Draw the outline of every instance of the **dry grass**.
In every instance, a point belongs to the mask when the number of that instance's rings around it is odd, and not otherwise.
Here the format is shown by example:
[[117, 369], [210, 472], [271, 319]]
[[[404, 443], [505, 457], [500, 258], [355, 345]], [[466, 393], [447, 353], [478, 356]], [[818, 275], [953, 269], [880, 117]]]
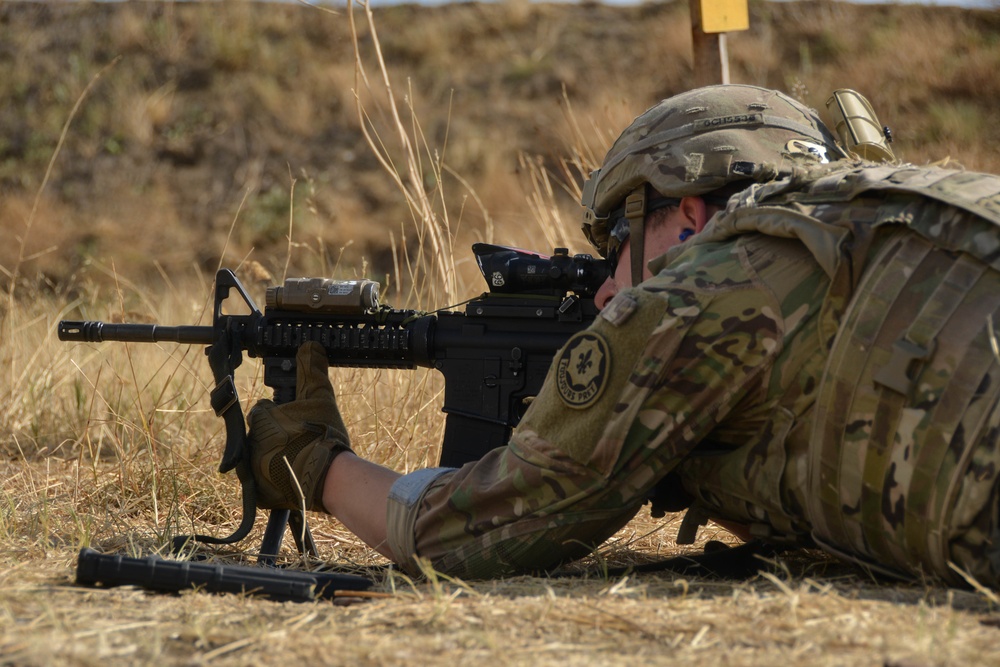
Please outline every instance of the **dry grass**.
[[[5, 539], [11, 547], [0, 560], [0, 657], [6, 665], [132, 664], [286, 664], [293, 662], [347, 664], [462, 664], [478, 660], [512, 665], [672, 664], [702, 664], [707, 661], [738, 665], [997, 665], [997, 610], [978, 594], [914, 585], [876, 584], [856, 572], [841, 569], [814, 555], [791, 559], [746, 582], [694, 580], [662, 575], [560, 579], [524, 577], [468, 585], [431, 581], [415, 585], [397, 578], [382, 585], [396, 595], [341, 608], [327, 602], [295, 604], [197, 593], [169, 596], [128, 589], [94, 590], [71, 586], [74, 538], [49, 534], [49, 545], [20, 533]], [[33, 484], [47, 489], [49, 522], [65, 525], [66, 491], [76, 486], [74, 464], [58, 464], [46, 470], [20, 462], [2, 497], [33, 475]], [[324, 551], [342, 560], [361, 555], [334, 529], [320, 531]], [[626, 530], [646, 530], [649, 522], [638, 522]]]
[[[18, 254], [0, 259], [10, 284], [0, 331], [0, 665], [328, 663], [341, 664], [663, 664], [936, 666], [1000, 664], [998, 599], [991, 593], [885, 582], [816, 553], [792, 553], [761, 564], [761, 574], [737, 583], [664, 574], [608, 575], [609, 569], [676, 555], [677, 515], [657, 522], [642, 514], [568, 578], [522, 577], [491, 582], [413, 581], [384, 571], [382, 561], [332, 520], [315, 516], [313, 530], [325, 558], [369, 573], [393, 597], [351, 605], [277, 603], [238, 596], [156, 595], [132, 589], [96, 590], [72, 586], [76, 554], [84, 546], [137, 555], [163, 551], [170, 536], [184, 531], [228, 533], [239, 523], [237, 481], [215, 473], [224, 435], [207, 402], [212, 379], [201, 351], [170, 345], [68, 345], [54, 340], [58, 319], [196, 323], [208, 321], [211, 273], [219, 263], [237, 267], [259, 303], [264, 285], [290, 270], [329, 275], [387, 274], [393, 304], [439, 306], [483, 290], [464, 250], [473, 238], [533, 247], [581, 245], [571, 204], [582, 175], [599, 160], [615, 131], [651, 101], [684, 87], [687, 74], [683, 6], [568, 8], [513, 2], [436, 9], [404, 8], [334, 17], [297, 7], [149, 5], [32, 10], [1, 5], [19, 73], [1, 79], [14, 100], [36, 110], [54, 134], [35, 129], [21, 148], [0, 146], [4, 228], [20, 234]], [[968, 90], [995, 89], [996, 21], [984, 14], [916, 10], [891, 31], [903, 8], [871, 8], [884, 20], [858, 22], [860, 8], [835, 4], [753, 5], [755, 29], [732, 42], [737, 79], [792, 88], [817, 107], [827, 88], [849, 84], [871, 92], [877, 107], [915, 120], [896, 131], [918, 162], [952, 146], [982, 169], [1000, 169], [983, 133], [996, 132], [995, 109]], [[342, 370], [332, 374], [355, 448], [361, 455], [404, 472], [436, 463], [443, 426], [440, 377], [431, 372]], [[97, 26], [110, 17], [114, 50], [127, 56], [94, 90], [116, 91], [82, 104], [61, 154], [53, 154], [56, 138], [104, 54]], [[55, 71], [51, 62], [27, 58], [53, 34], [39, 23], [20, 23], [35, 10], [63, 26], [68, 14], [78, 22], [72, 71]], [[341, 180], [314, 168], [293, 137], [316, 133], [316, 117], [333, 118], [356, 141], [324, 143], [323, 160], [352, 172]], [[275, 154], [248, 140], [238, 161], [225, 156], [204, 115], [221, 128], [237, 118], [264, 143], [287, 140], [294, 158], [274, 168]], [[265, 394], [258, 365], [248, 359], [236, 378], [245, 407]], [[195, 93], [206, 80], [238, 82], [209, 110]], [[228, 563], [251, 558], [264, 528], [261, 521], [241, 551], [220, 551], [212, 557]], [[62, 83], [51, 88], [58, 104], [41, 106], [31, 77]], [[240, 172], [238, 192], [216, 187], [222, 167]], [[916, 38], [927, 48], [910, 51], [920, 69], [899, 62], [901, 45]], [[55, 164], [50, 195], [33, 202], [48, 162]], [[147, 148], [175, 165], [166, 173], [142, 160]], [[87, 164], [94, 191], [80, 189], [76, 164]], [[209, 211], [197, 227], [179, 222], [199, 207]], [[658, 63], [655, 76], [636, 77], [644, 58]], [[881, 57], [862, 66], [852, 55], [867, 48]], [[711, 527], [701, 530], [700, 544], [728, 536]], [[184, 188], [209, 193], [191, 202], [177, 194]], [[653, 36], [638, 40], [633, 22], [642, 22]], [[147, 225], [123, 227], [121, 213]], [[882, 84], [889, 69], [901, 83]], [[463, 102], [469, 90], [488, 96]], [[108, 135], [106, 114], [120, 130]]]
[[[385, 94], [376, 75], [371, 89], [357, 80], [350, 21], [297, 4], [265, 5], [232, 0], [221, 3], [5, 3], [0, 12], [0, 96], [8, 102], [0, 112], [0, 225], [18, 237], [69, 110], [95, 74], [121, 55], [121, 61], [97, 84], [73, 124], [26, 244], [23, 277], [65, 284], [97, 264], [144, 282], [159, 279], [153, 256], [171, 277], [253, 258], [279, 277], [284, 267], [289, 205], [295, 203], [296, 246], [289, 266], [303, 275], [338, 265], [344, 276], [365, 267], [373, 278], [406, 281], [394, 263], [401, 248], [420, 251], [412, 226], [414, 208], [388, 177], [365, 139], [356, 109], [359, 99], [368, 109]], [[531, 187], [523, 161], [544, 167], [552, 182], [551, 208], [569, 230], [569, 248], [587, 250], [576, 233], [574, 188], [561, 169], [570, 143], [580, 140], [591, 161], [598, 159], [616, 132], [651, 103], [692, 85], [686, 2], [669, 2], [627, 7], [503, 2], [435, 7], [397, 6], [375, 10], [400, 120], [410, 129], [415, 117], [431, 151], [407, 166], [397, 145], [386, 155], [406, 178], [420, 176], [437, 216], [448, 219], [458, 262], [468, 259], [461, 250], [477, 239], [542, 248], [557, 234], [528, 222], [535, 211], [524, 200]], [[730, 38], [732, 81], [787, 89], [821, 111], [831, 90], [851, 86], [869, 95], [882, 121], [894, 128], [897, 153], [917, 164], [950, 156], [973, 169], [1000, 171], [994, 147], [1000, 140], [997, 110], [1000, 25], [995, 11], [903, 6], [860, 6], [837, 2], [755, 2], [751, 3], [751, 29]], [[364, 16], [355, 23], [368, 71], [374, 71], [374, 42]], [[0, 246], [0, 275], [15, 261], [17, 245]], [[241, 220], [223, 255], [228, 230], [238, 209]], [[579, 127], [565, 120], [571, 110]]]

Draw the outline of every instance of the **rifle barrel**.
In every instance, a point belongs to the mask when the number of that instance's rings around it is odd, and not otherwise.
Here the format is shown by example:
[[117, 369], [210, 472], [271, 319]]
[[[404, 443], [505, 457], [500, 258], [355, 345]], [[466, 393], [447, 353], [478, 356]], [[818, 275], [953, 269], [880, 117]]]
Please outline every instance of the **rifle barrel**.
[[167, 326], [151, 324], [117, 324], [98, 321], [61, 321], [58, 326], [58, 338], [63, 341], [72, 341], [97, 343], [109, 341], [150, 343], [155, 342], [170, 342], [211, 345], [213, 341], [213, 327], [192, 325], [174, 326]]

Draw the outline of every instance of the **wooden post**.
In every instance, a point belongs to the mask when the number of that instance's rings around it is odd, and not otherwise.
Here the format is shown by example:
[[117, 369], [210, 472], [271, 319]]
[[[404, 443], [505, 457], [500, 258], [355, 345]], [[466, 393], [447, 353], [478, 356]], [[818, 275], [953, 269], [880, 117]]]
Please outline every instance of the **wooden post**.
[[689, 0], [692, 29], [693, 59], [694, 79], [697, 86], [730, 83], [727, 42], [726, 32], [749, 29], [748, 0]]
[[694, 81], [696, 87], [729, 82], [722, 79], [722, 63], [720, 47], [720, 33], [704, 33], [701, 0], [689, 0], [692, 36]]

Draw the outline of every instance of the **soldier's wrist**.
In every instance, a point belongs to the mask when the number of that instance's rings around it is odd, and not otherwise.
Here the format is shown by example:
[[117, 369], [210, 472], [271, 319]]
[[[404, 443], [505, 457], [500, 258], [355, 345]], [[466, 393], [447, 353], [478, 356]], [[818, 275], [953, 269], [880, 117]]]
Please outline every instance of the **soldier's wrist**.
[[328, 441], [329, 453], [324, 470], [321, 477], [313, 490], [313, 496], [311, 499], [311, 508], [315, 510], [330, 513], [325, 504], [324, 500], [326, 483], [330, 476], [330, 470], [335, 461], [343, 454], [355, 455], [349, 444], [338, 438], [338, 439]]

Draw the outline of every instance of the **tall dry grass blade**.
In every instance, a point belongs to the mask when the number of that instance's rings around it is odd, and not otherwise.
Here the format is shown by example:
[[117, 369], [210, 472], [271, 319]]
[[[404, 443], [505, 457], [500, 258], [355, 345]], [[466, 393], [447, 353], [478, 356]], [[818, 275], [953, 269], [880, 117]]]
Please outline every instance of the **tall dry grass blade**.
[[562, 208], [558, 203], [551, 179], [542, 159], [537, 157], [532, 158], [522, 153], [518, 157], [519, 167], [528, 180], [525, 190], [525, 200], [532, 213], [535, 221], [545, 240], [549, 250], [558, 247], [572, 248], [579, 243], [581, 235], [578, 228], [570, 224], [562, 213]]
[[960, 576], [977, 592], [995, 606], [1000, 607], [1000, 597], [993, 591], [983, 585], [968, 572], [954, 563], [949, 561], [948, 566]]
[[291, 260], [293, 244], [294, 218], [295, 207], [294, 198], [295, 193], [296, 179], [289, 172], [290, 184], [289, 209], [288, 216], [288, 230], [287, 237], [286, 256], [282, 274], [282, 283], [288, 278], [288, 271]]
[[71, 124], [81, 107], [83, 102], [101, 77], [121, 61], [122, 56], [117, 56], [107, 65], [94, 75], [77, 98], [61, 130], [59, 138], [48, 163], [41, 184], [36, 192], [23, 235], [20, 239], [18, 257], [11, 272], [11, 280], [8, 289], [8, 301], [12, 310], [13, 304], [13, 295], [21, 265], [27, 258], [24, 253], [27, 241], [31, 231], [42, 195], [49, 181], [57, 158], [65, 142]]
[[[421, 132], [412, 103], [412, 95], [407, 96], [412, 128], [407, 129], [400, 113], [400, 108], [383, 54], [371, 7], [367, 1], [359, 3], [364, 12], [379, 76], [381, 95], [376, 95], [366, 68], [361, 48], [359, 33], [353, 12], [354, 0], [348, 0], [348, 14], [355, 57], [356, 84], [362, 83], [375, 97], [384, 97], [384, 106], [378, 106], [377, 110], [388, 117], [387, 125], [395, 137], [394, 148], [402, 154], [405, 174], [397, 168], [382, 134], [378, 132], [356, 89], [355, 94], [356, 109], [363, 136], [375, 157], [403, 195], [416, 225], [415, 231], [419, 241], [415, 266], [421, 268], [411, 274], [411, 281], [414, 285], [414, 296], [419, 296], [421, 279], [428, 277], [446, 301], [451, 301], [457, 292], [456, 275], [446, 208], [439, 217], [424, 186], [420, 145], [427, 149], [426, 139]], [[429, 246], [429, 257], [423, 257], [425, 241]], [[436, 183], [440, 186], [440, 169], [436, 169]], [[426, 262], [432, 267], [428, 270], [422, 269]]]
[[[41, 183], [35, 195], [25, 228], [19, 239], [18, 256], [9, 272], [10, 279], [7, 295], [7, 310], [8, 316], [3, 318], [2, 338], [8, 341], [12, 336], [12, 315], [15, 310], [14, 296], [22, 264], [29, 259], [25, 252], [41, 199], [52, 174], [55, 163], [62, 149], [72, 123], [83, 103], [100, 78], [122, 60], [120, 55], [93, 76], [76, 100], [62, 128], [55, 148], [49, 160]], [[9, 363], [8, 371], [11, 391], [15, 388], [14, 379], [17, 375], [16, 363], [13, 357]]]

